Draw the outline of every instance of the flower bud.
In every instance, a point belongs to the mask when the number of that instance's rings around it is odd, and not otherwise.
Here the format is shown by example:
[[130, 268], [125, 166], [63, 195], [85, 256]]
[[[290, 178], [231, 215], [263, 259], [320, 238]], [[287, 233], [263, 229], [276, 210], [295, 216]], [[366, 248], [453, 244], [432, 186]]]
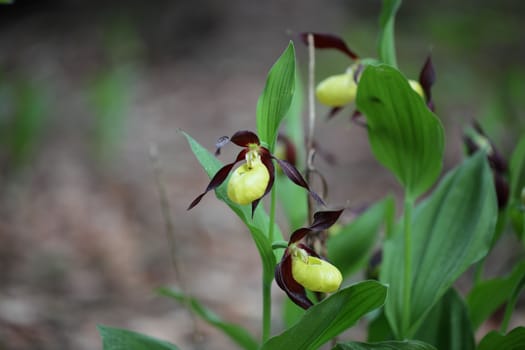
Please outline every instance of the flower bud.
[[248, 163], [246, 163], [236, 169], [232, 174], [228, 183], [227, 192], [229, 198], [234, 202], [241, 205], [246, 205], [262, 197], [264, 194], [270, 179], [269, 171], [259, 158], [255, 160], [251, 161], [251, 168]]
[[410, 87], [419, 95], [423, 98], [425, 98], [425, 94], [423, 89], [420, 83], [414, 80], [408, 80]]
[[345, 105], [354, 101], [356, 97], [357, 88], [357, 84], [355, 83], [352, 71], [351, 70], [343, 74], [331, 76], [319, 83], [316, 88], [316, 96], [320, 103], [332, 107], [340, 107]]
[[307, 289], [316, 292], [322, 292], [327, 293], [334, 292], [338, 290], [342, 281], [342, 276], [339, 270], [333, 265], [325, 261], [313, 256], [292, 256], [292, 276], [296, 281]]

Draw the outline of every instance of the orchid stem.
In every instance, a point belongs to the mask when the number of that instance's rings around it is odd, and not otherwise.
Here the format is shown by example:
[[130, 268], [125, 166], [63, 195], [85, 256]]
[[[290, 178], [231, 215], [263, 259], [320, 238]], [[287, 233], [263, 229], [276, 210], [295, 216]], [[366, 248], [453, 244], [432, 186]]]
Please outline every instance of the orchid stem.
[[[263, 313], [262, 336], [262, 343], [269, 339], [271, 332], [271, 306], [272, 302], [271, 297], [271, 290], [272, 280], [268, 281], [267, 280], [263, 271]], [[276, 182], [274, 182], [271, 191], [269, 221], [268, 238], [270, 243], [273, 244], [274, 242], [274, 229], [275, 223], [276, 201]]]
[[410, 197], [406, 197], [404, 205], [404, 278], [403, 301], [402, 328], [402, 338], [407, 337], [410, 326], [411, 300], [412, 276], [412, 245], [411, 239], [412, 217], [413, 201]]

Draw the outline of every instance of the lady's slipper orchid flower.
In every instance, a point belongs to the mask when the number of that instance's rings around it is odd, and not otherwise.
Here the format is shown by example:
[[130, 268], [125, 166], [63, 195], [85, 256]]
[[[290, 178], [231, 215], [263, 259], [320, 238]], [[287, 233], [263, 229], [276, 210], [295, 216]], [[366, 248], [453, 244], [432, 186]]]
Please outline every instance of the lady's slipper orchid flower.
[[269, 150], [261, 145], [258, 136], [254, 133], [250, 131], [238, 131], [230, 138], [225, 136], [220, 138], [216, 145], [217, 147], [215, 154], [219, 155], [222, 147], [231, 141], [233, 143], [244, 148], [238, 154], [235, 161], [224, 166], [213, 176], [205, 191], [201, 194], [189, 205], [188, 210], [189, 210], [198, 204], [207, 192], [215, 189], [225, 181], [232, 170], [237, 163], [244, 160], [245, 162], [233, 172], [228, 183], [227, 192], [229, 199], [234, 202], [241, 205], [252, 203], [252, 216], [261, 198], [270, 192], [274, 182], [275, 174], [275, 170], [273, 160], [277, 162], [286, 176], [296, 184], [308, 190], [314, 199], [320, 203], [324, 204], [322, 200], [315, 192], [311, 191], [307, 183], [297, 169], [287, 161], [279, 159], [272, 155]]
[[323, 231], [327, 229], [335, 223], [341, 214], [343, 210], [336, 211], [325, 211], [314, 213], [314, 222], [308, 227], [299, 229], [293, 232], [291, 236], [287, 247], [280, 262], [276, 267], [275, 274], [276, 281], [280, 288], [284, 290], [288, 296], [294, 303], [303, 308], [307, 309], [313, 305], [306, 295], [306, 289], [316, 292], [329, 293], [334, 292], [338, 290], [342, 281], [342, 276], [339, 269], [322, 258], [312, 249], [305, 244], [300, 242], [307, 234]]
[[[334, 116], [338, 112], [346, 105], [355, 101], [359, 79], [363, 69], [363, 65], [360, 61], [359, 56], [349, 48], [342, 38], [332, 34], [322, 33], [301, 33], [300, 36], [304, 44], [308, 45], [308, 35], [312, 34], [314, 41], [314, 46], [318, 49], [334, 49], [343, 53], [356, 62], [344, 73], [331, 76], [320, 82], [316, 88], [316, 96], [319, 102], [332, 108], [329, 114], [329, 118]], [[423, 98], [424, 98], [429, 108], [434, 112], [434, 106], [431, 95], [431, 88], [435, 81], [435, 72], [429, 55], [420, 73], [418, 81], [413, 80], [409, 80], [410, 87]], [[360, 114], [361, 113], [354, 113], [353, 119]]]

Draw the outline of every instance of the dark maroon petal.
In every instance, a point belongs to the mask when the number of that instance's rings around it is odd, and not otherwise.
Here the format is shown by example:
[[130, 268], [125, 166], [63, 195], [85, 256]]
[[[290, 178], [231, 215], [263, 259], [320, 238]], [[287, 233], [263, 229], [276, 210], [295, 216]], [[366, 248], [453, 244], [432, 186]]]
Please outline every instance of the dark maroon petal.
[[419, 78], [419, 82], [425, 94], [427, 104], [432, 101], [431, 92], [431, 88], [435, 82], [436, 78], [435, 77], [435, 71], [432, 62], [430, 54], [426, 60], [420, 73]]
[[343, 108], [344, 107], [332, 107], [327, 115], [326, 119], [329, 120], [331, 119], [340, 112]]
[[497, 172], [498, 171], [493, 171], [494, 182], [497, 196], [498, 209], [504, 209], [508, 202], [509, 196], [509, 185], [507, 181], [504, 177], [504, 176]]
[[234, 134], [230, 139], [230, 141], [237, 145], [242, 147], [246, 147], [250, 144], [255, 144], [259, 145], [260, 143], [258, 136], [254, 133], [250, 131], [244, 130], [243, 131], [239, 131]]
[[296, 184], [308, 190], [311, 196], [321, 205], [325, 205], [324, 201], [313, 191], [309, 187], [304, 179], [297, 169], [293, 165], [286, 161], [274, 157], [272, 158], [276, 160], [283, 171], [290, 180]]
[[315, 213], [313, 222], [309, 228], [314, 231], [322, 231], [327, 229], [331, 226], [338, 220], [344, 209], [339, 210], [331, 211], [320, 211]]
[[221, 185], [225, 180], [228, 176], [235, 164], [244, 159], [247, 151], [243, 149], [238, 155], [235, 161], [224, 166], [214, 175], [207, 187], [205, 191], [196, 198], [193, 201], [188, 207], [187, 210], [189, 210], [196, 206], [201, 200], [205, 194]]
[[314, 47], [320, 49], [335, 49], [340, 51], [344, 53], [349, 56], [352, 60], [358, 59], [358, 55], [353, 52], [346, 44], [343, 39], [336, 35], [327, 33], [306, 33], [300, 33], [300, 38], [302, 42], [306, 45], [308, 45], [308, 35], [311, 34], [313, 35], [314, 43]]
[[220, 151], [222, 147], [229, 143], [230, 139], [228, 136], [223, 136], [219, 138], [216, 143], [216, 147], [215, 156], [216, 156], [220, 155]]
[[275, 279], [278, 285], [281, 289], [285, 291], [289, 298], [297, 305], [305, 309], [309, 308], [314, 305], [307, 297], [305, 288], [294, 280], [292, 273], [292, 259], [289, 253], [285, 255], [279, 264], [277, 264], [275, 272]]
[[289, 244], [294, 243], [300, 240], [310, 233], [313, 232], [311, 229], [307, 228], [300, 228], [293, 232], [291, 236], [290, 235]]

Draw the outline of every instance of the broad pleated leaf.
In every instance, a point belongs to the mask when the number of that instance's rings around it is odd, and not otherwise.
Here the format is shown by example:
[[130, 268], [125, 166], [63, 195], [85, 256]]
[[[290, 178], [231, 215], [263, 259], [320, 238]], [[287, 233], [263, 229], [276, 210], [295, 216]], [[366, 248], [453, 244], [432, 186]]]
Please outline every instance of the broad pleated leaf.
[[[257, 247], [263, 263], [264, 282], [269, 283], [273, 280], [274, 271], [276, 263], [276, 258], [280, 258], [280, 256], [276, 257], [271, 247], [271, 243], [267, 235], [269, 228], [269, 218], [263, 208], [259, 207], [255, 212], [252, 219], [251, 207], [247, 206], [242, 206], [235, 203], [230, 200], [227, 195], [226, 187], [227, 179], [225, 183], [218, 187], [215, 191], [217, 198], [223, 201], [235, 212], [248, 228]], [[182, 132], [186, 138], [194, 155], [210, 178], [222, 167], [222, 163], [212, 154], [186, 133]], [[274, 234], [275, 240], [282, 240], [282, 235], [277, 225], [274, 225]]]
[[457, 350], [475, 350], [475, 342], [473, 330], [469, 317], [466, 305], [459, 294], [455, 290], [451, 288], [430, 311], [415, 337], [417, 339], [433, 345], [438, 349]]
[[506, 336], [500, 333], [495, 331], [489, 333], [483, 338], [478, 346], [477, 350], [520, 350], [525, 349], [525, 327], [518, 327], [509, 332]]
[[98, 325], [97, 328], [102, 339], [103, 343], [103, 350], [179, 350], [178, 347], [165, 341], [159, 340], [146, 335], [128, 330]]
[[430, 188], [441, 172], [444, 144], [444, 132], [440, 121], [429, 109], [422, 98], [410, 87], [406, 78], [394, 68], [386, 65], [366, 66], [361, 79], [357, 94], [357, 108], [366, 115], [370, 143], [374, 155], [380, 163], [394, 173], [399, 182], [403, 185], [408, 196], [414, 199]]
[[328, 252], [327, 257], [331, 263], [338, 267], [343, 276], [347, 276], [352, 272], [365, 265], [370, 255], [371, 250], [375, 245], [380, 228], [385, 222], [385, 217], [388, 211], [392, 211], [395, 204], [392, 197], [389, 197], [377, 203], [368, 209], [343, 228], [336, 234], [329, 237], [327, 241], [327, 248]]
[[290, 42], [287, 48], [273, 66], [268, 75], [265, 87], [257, 103], [257, 133], [262, 141], [268, 145], [273, 153], [273, 146], [275, 142], [280, 123], [286, 114], [291, 104], [295, 88], [295, 50], [292, 42]]
[[244, 349], [250, 350], [254, 350], [258, 349], [259, 345], [252, 335], [244, 328], [236, 324], [233, 324], [225, 321], [219, 316], [201, 304], [197, 299], [188, 296], [183, 293], [182, 292], [172, 288], [161, 287], [156, 291], [161, 295], [174, 299], [179, 302], [189, 305], [194, 313], [211, 325], [220, 330], [236, 343]]
[[[281, 208], [289, 223], [289, 230], [292, 231], [300, 227], [304, 226], [307, 220], [308, 211], [307, 204], [307, 194], [302, 188], [297, 186], [288, 179], [284, 174], [277, 170], [275, 182], [276, 190], [279, 201], [281, 204]], [[283, 121], [285, 133], [295, 148], [296, 156], [296, 162], [294, 165], [300, 170], [304, 169], [304, 165], [306, 156], [303, 120], [303, 114], [304, 94], [300, 75], [296, 71], [295, 91], [290, 108]]]
[[412, 222], [412, 275], [411, 310], [408, 329], [400, 330], [403, 308], [403, 273], [404, 249], [403, 235], [398, 229], [392, 238], [384, 243], [384, 257], [381, 273], [381, 281], [390, 285], [389, 297], [385, 305], [386, 315], [395, 334], [409, 336], [414, 334], [424, 317], [460, 275], [472, 264], [487, 254], [493, 237], [497, 214], [496, 197], [492, 180], [492, 175], [484, 155], [480, 152], [466, 160], [443, 179], [430, 197], [416, 207]]
[[432, 345], [427, 344], [420, 341], [412, 340], [406, 341], [388, 341], [373, 343], [351, 342], [338, 344], [336, 347], [332, 348], [332, 350], [437, 350]]
[[345, 288], [332, 295], [320, 303], [312, 306], [296, 324], [279, 335], [272, 338], [263, 345], [263, 350], [285, 349], [288, 350], [309, 350], [316, 349], [354, 324], [362, 317], [369, 312], [381, 306], [384, 302], [386, 297], [387, 287], [376, 281], [365, 281]]
[[397, 66], [396, 57], [394, 31], [395, 18], [397, 11], [401, 4], [401, 0], [383, 0], [383, 3], [380, 18], [379, 47], [378, 46], [379, 58], [385, 63], [393, 66]]
[[520, 281], [525, 275], [525, 261], [517, 265], [509, 275], [505, 277], [501, 277], [483, 281], [474, 287], [467, 296], [467, 302], [470, 316], [474, 329], [476, 329], [501, 306], [510, 298]]

